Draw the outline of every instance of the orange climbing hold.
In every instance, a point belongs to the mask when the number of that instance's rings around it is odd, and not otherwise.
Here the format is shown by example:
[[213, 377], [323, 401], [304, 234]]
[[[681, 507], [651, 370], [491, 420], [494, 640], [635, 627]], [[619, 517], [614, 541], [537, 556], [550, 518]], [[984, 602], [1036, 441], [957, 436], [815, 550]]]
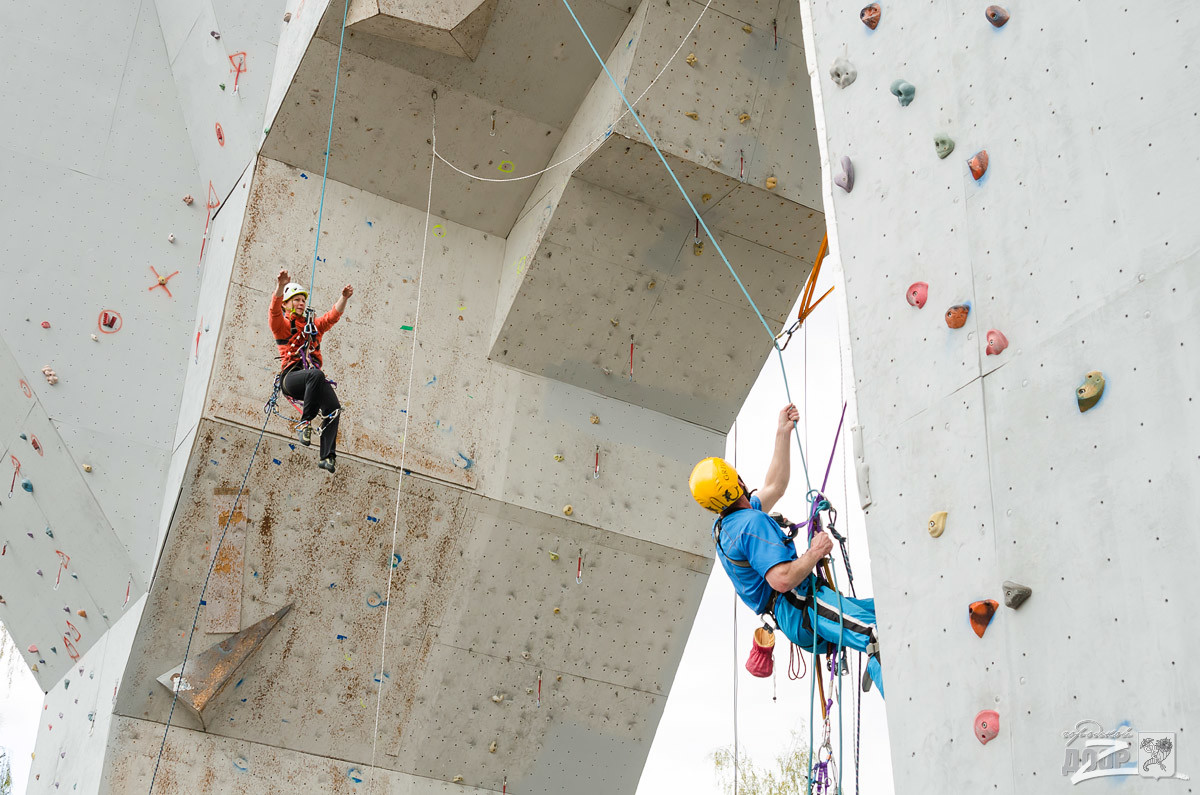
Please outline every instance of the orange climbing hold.
[[986, 630], [994, 616], [998, 606], [998, 602], [994, 600], [983, 600], [974, 602], [969, 607], [969, 617], [972, 628], [978, 637], [982, 638]]

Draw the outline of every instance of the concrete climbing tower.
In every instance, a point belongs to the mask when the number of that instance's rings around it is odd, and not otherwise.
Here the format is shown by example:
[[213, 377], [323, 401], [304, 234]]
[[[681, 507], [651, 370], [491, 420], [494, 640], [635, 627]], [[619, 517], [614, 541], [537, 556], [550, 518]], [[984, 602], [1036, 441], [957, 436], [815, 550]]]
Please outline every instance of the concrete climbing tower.
[[[877, 591], [897, 792], [1058, 792], [1115, 764], [1121, 777], [1199, 771], [1197, 685], [1188, 673], [1196, 644], [1187, 631], [1197, 599], [1196, 483], [1200, 468], [1200, 385], [1194, 365], [1200, 327], [1199, 228], [1191, 219], [1195, 196], [1197, 112], [1195, 43], [1200, 20], [1188, 4], [934, 4], [897, 0], [865, 11], [867, 26], [855, 6], [801, 2], [817, 109], [831, 242], [845, 269], [859, 424], [854, 439]], [[1174, 751], [1163, 767], [1138, 765], [1140, 743], [1170, 733]], [[972, 632], [967, 605], [988, 598], [1001, 604], [981, 638]], [[976, 714], [997, 711], [999, 733], [985, 745], [974, 739]], [[1030, 587], [1033, 595], [1016, 610], [1004, 606], [1006, 580]], [[1075, 733], [1083, 730], [1120, 734], [1114, 754]], [[1125, 791], [1186, 791], [1178, 780], [1146, 787], [1124, 778]], [[848, 157], [856, 178], [851, 192], [833, 184]]]
[[[133, 46], [165, 89], [172, 130], [194, 150], [178, 180], [145, 180], [190, 219], [196, 234], [155, 243], [189, 246], [182, 265], [159, 269], [175, 300], [173, 345], [150, 348], [124, 311], [126, 351], [152, 355], [153, 375], [127, 373], [112, 413], [145, 403], [160, 383], [175, 384], [161, 408], [163, 450], [144, 478], [121, 469], [121, 487], [154, 493], [154, 516], [117, 521], [83, 475], [65, 461], [42, 471], [19, 456], [35, 487], [0, 506], [21, 511], [19, 595], [31, 621], [3, 614], [22, 645], [36, 641], [47, 699], [31, 791], [163, 791], [314, 792], [394, 791], [629, 792], [635, 787], [711, 565], [709, 538], [685, 487], [694, 460], [717, 451], [769, 348], [764, 332], [615, 92], [564, 7], [525, 0], [415, 4], [300, 0], [268, 11], [218, 2], [198, 13], [142, 3], [144, 34], [167, 48]], [[773, 327], [782, 327], [824, 232], [815, 126], [796, 9], [787, 3], [576, 0], [573, 7], [616, 79], [645, 112], [645, 121]], [[312, 303], [323, 312], [346, 282], [357, 288], [347, 316], [325, 338], [322, 352], [343, 404], [337, 476], [321, 472], [284, 417], [263, 415], [278, 363], [266, 322], [267, 296], [281, 266], [314, 285]], [[49, 590], [57, 562], [33, 505], [47, 515], [60, 504], [77, 512], [56, 523], [79, 580], [94, 627], [64, 660], [62, 613], [85, 603]], [[39, 405], [79, 375], [60, 365], [63, 384], [19, 391], [43, 361], [21, 348], [36, 329], [23, 330], [5, 371], [12, 405], [35, 401], [4, 430], [6, 445], [42, 420]], [[336, 73], [339, 81], [322, 215], [318, 216]], [[75, 366], [106, 386], [114, 374], [96, 358]], [[90, 311], [121, 310], [117, 296]], [[125, 79], [129, 103], [146, 101]]]

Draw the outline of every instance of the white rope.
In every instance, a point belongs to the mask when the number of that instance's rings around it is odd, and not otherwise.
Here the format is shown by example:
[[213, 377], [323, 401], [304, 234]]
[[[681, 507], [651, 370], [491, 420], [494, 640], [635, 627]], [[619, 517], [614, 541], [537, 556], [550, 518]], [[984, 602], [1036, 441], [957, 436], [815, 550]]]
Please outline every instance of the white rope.
[[[398, 532], [400, 500], [405, 471], [407, 438], [415, 364], [423, 279], [429, 233], [436, 157], [432, 157], [431, 162], [424, 232], [417, 286], [416, 308], [413, 321], [412, 346], [401, 447], [400, 468], [394, 510], [394, 519], [391, 552], [385, 564], [389, 576], [383, 604], [384, 608], [383, 631], [381, 642], [381, 659], [378, 678], [377, 699], [371, 761], [371, 783], [374, 784], [375, 764], [381, 706], [381, 698], [386, 660], [387, 636], [391, 592]], [[432, 130], [432, 147], [436, 155], [436, 90], [433, 95]]]
[[[522, 176], [502, 178], [489, 178], [476, 175], [459, 168], [437, 152], [435, 142], [433, 155], [455, 172], [474, 180], [492, 183], [503, 183], [516, 182], [538, 177], [558, 167], [568, 163], [586, 153], [591, 155], [591, 149], [607, 139], [616, 125], [631, 112], [627, 107], [616, 120], [610, 124], [604, 133], [587, 143], [576, 152], [536, 172]], [[670, 66], [697, 27], [714, 0], [707, 0], [700, 14], [665, 65], [644, 90], [631, 104], [635, 106], [642, 100]]]

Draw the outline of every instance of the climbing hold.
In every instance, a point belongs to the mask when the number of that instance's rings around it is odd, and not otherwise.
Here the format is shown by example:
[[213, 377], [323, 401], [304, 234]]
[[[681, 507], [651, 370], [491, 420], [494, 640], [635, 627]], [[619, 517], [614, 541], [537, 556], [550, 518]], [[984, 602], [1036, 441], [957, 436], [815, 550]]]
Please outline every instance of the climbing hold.
[[550, 551], [548, 553], [552, 561], [558, 561], [560, 557], [556, 552]]
[[499, 704], [506, 698], [506, 694], [500, 693], [500, 694], [493, 695], [491, 699], [494, 703]]
[[982, 600], [971, 603], [969, 607], [969, 617], [972, 628], [978, 637], [982, 638], [998, 607], [998, 603], [994, 600]]
[[209, 32], [211, 33], [210, 34], [214, 39], [218, 40], [221, 38], [220, 33], [214, 30]]
[[284, 17], [283, 15], [283, 20], [285, 23], [289, 23], [292, 17], [292, 16], [291, 12], [285, 12]]
[[515, 169], [515, 165], [512, 161], [507, 160], [499, 162], [497, 169], [503, 173], [512, 173]]
[[219, 88], [223, 91], [227, 90], [226, 89], [226, 84], [224, 83], [219, 83]]
[[998, 28], [1003, 27], [1009, 21], [1010, 17], [1009, 12], [1002, 7], [996, 5], [992, 5], [985, 10], [985, 14], [988, 20], [994, 27]]
[[461, 783], [464, 781], [464, 777], [461, 775], [457, 775], [452, 778], [452, 783]]
[[560, 612], [560, 608], [557, 608], [557, 607], [553, 609], [553, 613], [557, 616]]
[[92, 470], [92, 466], [89, 464], [84, 463], [82, 467], [85, 472], [86, 473], [90, 473]]
[[928, 290], [928, 284], [924, 282], [917, 282], [910, 285], [906, 294], [906, 299], [910, 305], [919, 308], [923, 308], [927, 300]]
[[573, 515], [573, 507], [569, 504], [563, 507], [563, 511], [564, 515], [569, 516]]
[[497, 743], [494, 739], [488, 746], [489, 753], [495, 753], [498, 747]]
[[914, 86], [903, 79], [897, 79], [891, 84], [890, 89], [891, 93], [896, 96], [901, 106], [908, 106], [914, 99], [916, 90]]
[[1083, 384], [1077, 390], [1077, 400], [1080, 412], [1085, 412], [1095, 406], [1102, 396], [1105, 388], [1105, 379], [1101, 371], [1090, 371], [1085, 376]]
[[742, 30], [748, 34], [752, 34], [753, 32], [753, 28], [749, 25], [748, 24], [743, 26]]
[[44, 532], [49, 538], [53, 539], [54, 537], [53, 533], [50, 527], [46, 527]]
[[225, 138], [222, 126], [218, 121], [215, 125], [215, 133], [219, 144], [222, 148], [225, 144]]
[[51, 325], [48, 321], [42, 321], [40, 326], [44, 329], [48, 329], [52, 326]]
[[613, 318], [609, 320], [613, 327], [615, 327], [619, 326], [619, 320]]
[[599, 424], [600, 421], [598, 416], [596, 415], [591, 415], [590, 419], [590, 423], [593, 424]]
[[95, 334], [91, 334], [91, 339], [98, 342], [99, 341], [99, 337]]
[[969, 306], [964, 304], [955, 305], [948, 309], [945, 316], [947, 326], [952, 329], [959, 329], [964, 326], [969, 313]]
[[173, 244], [175, 241], [175, 237], [173, 233], [168, 234], [168, 242]]
[[854, 83], [857, 77], [857, 73], [856, 69], [846, 57], [839, 57], [834, 62], [830, 70], [830, 76], [834, 83], [843, 89]]
[[999, 725], [999, 714], [994, 710], [984, 710], [979, 712], [975, 718], [974, 729], [975, 727], [975, 735], [984, 746], [998, 735]]
[[522, 652], [521, 655], [523, 659], [528, 660], [529, 660], [531, 656], [529, 652]]
[[987, 150], [981, 150], [968, 160], [968, 164], [973, 178], [978, 181], [987, 172], [989, 161]]
[[937, 154], [940, 159], [944, 159], [952, 153], [955, 147], [954, 141], [945, 133], [938, 133], [934, 139], [935, 149]]
[[694, 112], [687, 112], [683, 115], [693, 120], [698, 120], [699, 116], [698, 113], [693, 111]]
[[82, 618], [87, 618], [87, 615], [85, 610], [83, 609], [79, 609], [81, 610], [76, 611], [77, 615]]
[[694, 53], [689, 53], [685, 60], [688, 65], [693, 66], [697, 63], [698, 59]]
[[702, 203], [706, 203], [712, 199], [712, 195], [708, 193], [704, 193], [701, 197]]
[[564, 456], [560, 454], [557, 454], [553, 457], [556, 462], [560, 462], [564, 461]]
[[38, 653], [38, 649], [36, 645], [31, 644], [28, 648], [28, 652], [31, 654], [36, 654]]
[[184, 196], [182, 200], [186, 205], [190, 206], [194, 200], [192, 196], [189, 194]]
[[765, 182], [765, 187], [770, 190], [776, 189], [778, 183], [776, 177], [772, 176], [767, 178]]
[[37, 569], [35, 573], [36, 573], [37, 576], [44, 576], [42, 571], [41, 569]]
[[849, 157], [844, 156], [841, 161], [842, 173], [834, 175], [834, 181], [837, 186], [842, 188], [845, 192], [849, 193], [853, 191], [855, 175], [852, 162]]
[[1018, 609], [1032, 594], [1032, 588], [1012, 581], [1005, 581], [1003, 585], [1005, 605], [1013, 610]]
[[746, 113], [741, 113], [738, 118], [739, 122], [740, 123], [744, 124], [750, 120], [750, 115]]
[[987, 332], [987, 338], [986, 355], [997, 355], [1004, 351], [1008, 346], [1008, 341], [1002, 332], [993, 329]]
[[43, 367], [41, 371], [50, 385], [57, 384], [58, 378], [53, 369], [48, 365]]
[[[22, 489], [28, 493], [33, 493], [33, 485], [29, 478], [23, 478], [20, 480]], [[40, 569], [39, 572], [40, 575]]]
[[693, 252], [695, 256], [699, 256], [703, 254], [704, 246], [704, 241], [694, 242], [693, 248]]
[[879, 3], [873, 3], [860, 10], [860, 19], [870, 30], [875, 30], [880, 21], [881, 9]]
[[940, 511], [933, 514], [930, 519], [928, 525], [928, 532], [934, 538], [938, 538], [943, 534], [948, 514], [946, 511]]

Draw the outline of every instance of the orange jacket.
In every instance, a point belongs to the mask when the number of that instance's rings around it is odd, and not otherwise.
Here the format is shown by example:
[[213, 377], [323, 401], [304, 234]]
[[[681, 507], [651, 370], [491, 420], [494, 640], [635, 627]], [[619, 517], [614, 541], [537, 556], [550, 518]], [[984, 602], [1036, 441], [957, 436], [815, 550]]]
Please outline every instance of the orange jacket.
[[[303, 366], [301, 352], [305, 339], [303, 334], [304, 318], [298, 315], [285, 315], [281, 297], [271, 293], [269, 309], [269, 325], [278, 347], [283, 371], [296, 364]], [[314, 320], [317, 331], [315, 343], [308, 350], [309, 362], [319, 368], [323, 365], [320, 350], [320, 341], [323, 336], [343, 315], [334, 308]]]

